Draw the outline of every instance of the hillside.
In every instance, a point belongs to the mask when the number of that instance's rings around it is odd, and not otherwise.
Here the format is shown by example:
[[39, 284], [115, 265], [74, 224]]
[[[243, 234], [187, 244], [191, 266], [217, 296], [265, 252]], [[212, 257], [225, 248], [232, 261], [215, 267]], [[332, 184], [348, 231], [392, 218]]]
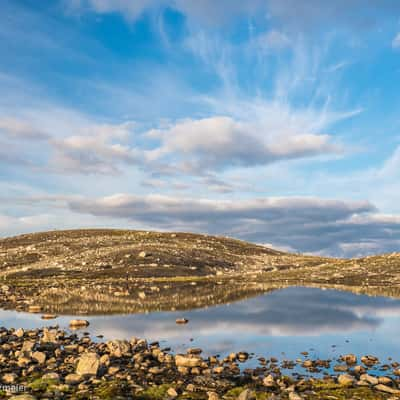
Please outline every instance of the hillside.
[[3, 283], [1, 289], [0, 306], [25, 310], [32, 304], [40, 306], [43, 311], [62, 313], [105, 313], [143, 311], [156, 309], [189, 308], [231, 301], [277, 288], [293, 285], [330, 287], [372, 294], [400, 295], [400, 253], [353, 260], [346, 260], [289, 254], [238, 240], [221, 237], [184, 233], [165, 233], [140, 231], [100, 230], [85, 230], [57, 231], [24, 235], [0, 240], [0, 278]]

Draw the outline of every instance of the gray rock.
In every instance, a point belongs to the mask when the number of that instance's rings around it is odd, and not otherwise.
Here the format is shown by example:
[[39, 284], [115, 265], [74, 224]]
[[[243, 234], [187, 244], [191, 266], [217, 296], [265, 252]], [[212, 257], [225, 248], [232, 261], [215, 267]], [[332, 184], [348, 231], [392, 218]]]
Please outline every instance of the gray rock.
[[110, 355], [119, 358], [125, 355], [131, 351], [131, 347], [129, 342], [125, 340], [113, 340], [108, 342], [107, 343], [107, 347], [110, 353]]
[[99, 357], [96, 353], [83, 353], [79, 359], [76, 370], [77, 375], [97, 375], [98, 370], [100, 366], [100, 362]]
[[47, 373], [42, 376], [42, 380], [51, 380], [59, 382], [60, 381], [60, 377], [58, 373], [52, 372], [48, 373]]
[[366, 381], [368, 383], [372, 385], [377, 385], [379, 382], [378, 378], [375, 377], [368, 374], [364, 374], [360, 376], [360, 380], [362, 381]]
[[43, 352], [37, 351], [32, 354], [32, 359], [36, 361], [38, 362], [36, 363], [43, 364], [45, 362], [46, 358], [46, 354]]
[[202, 361], [201, 357], [195, 356], [190, 356], [192, 357], [181, 355], [176, 355], [175, 358], [175, 363], [177, 367], [185, 367], [192, 368], [197, 367], [201, 365], [203, 360]]
[[54, 329], [50, 330], [46, 328], [44, 328], [43, 331], [42, 342], [45, 343], [56, 343], [58, 342], [57, 335], [58, 337], [58, 333], [57, 330]]
[[391, 394], [400, 395], [400, 390], [388, 386], [381, 384], [379, 384], [374, 387], [374, 388], [379, 391]]
[[14, 373], [7, 373], [3, 375], [1, 379], [4, 384], [12, 384], [16, 382], [18, 378], [18, 376]]
[[355, 378], [352, 376], [347, 374], [343, 374], [338, 376], [338, 383], [342, 386], [348, 387], [352, 386], [355, 382]]
[[75, 385], [79, 384], [82, 380], [83, 379], [81, 375], [72, 373], [65, 376], [65, 383], [69, 385]]
[[237, 400], [255, 400], [256, 398], [254, 392], [249, 389], [246, 389], [240, 393]]

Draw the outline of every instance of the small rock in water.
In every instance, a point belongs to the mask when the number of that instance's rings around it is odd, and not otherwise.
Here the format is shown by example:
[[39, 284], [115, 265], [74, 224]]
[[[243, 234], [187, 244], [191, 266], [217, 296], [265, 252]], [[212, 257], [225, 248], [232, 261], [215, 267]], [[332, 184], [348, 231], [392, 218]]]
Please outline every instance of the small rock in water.
[[41, 317], [41, 319], [46, 320], [53, 319], [57, 318], [57, 315], [53, 314], [43, 314]]
[[75, 328], [75, 329], [89, 326], [89, 321], [85, 320], [75, 319], [76, 320], [71, 320], [69, 324], [70, 328]]
[[341, 359], [348, 365], [353, 365], [357, 363], [357, 357], [353, 354], [348, 354], [341, 357]]

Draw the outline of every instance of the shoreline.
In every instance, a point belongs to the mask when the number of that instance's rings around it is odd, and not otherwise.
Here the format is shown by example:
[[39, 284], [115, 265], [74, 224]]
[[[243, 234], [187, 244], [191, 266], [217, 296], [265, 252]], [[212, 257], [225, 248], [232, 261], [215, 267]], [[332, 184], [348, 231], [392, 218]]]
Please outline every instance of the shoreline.
[[[92, 340], [86, 331], [80, 335], [52, 327], [30, 330], [0, 328], [0, 373], [2, 388], [20, 387], [24, 389], [23, 393], [8, 395], [3, 391], [1, 397], [15, 399], [152, 399], [197, 399], [201, 400], [234, 399], [271, 399], [308, 400], [333, 398], [340, 399], [400, 399], [400, 364], [396, 362], [381, 365], [377, 358], [367, 355], [359, 359], [351, 354], [343, 355], [339, 361], [311, 359], [305, 351], [295, 360], [278, 360], [274, 358], [258, 358], [258, 366], [254, 368], [241, 368], [251, 356], [245, 352], [233, 353], [226, 357], [202, 357], [202, 349], [189, 348], [185, 354], [172, 354], [170, 349], [161, 348], [158, 342], [148, 343], [145, 339], [117, 340], [106, 341]], [[296, 366], [304, 369], [304, 374], [290, 373]], [[378, 369], [380, 376], [373, 376]], [[314, 376], [322, 373], [322, 378]], [[335, 372], [329, 373], [332, 368]]]

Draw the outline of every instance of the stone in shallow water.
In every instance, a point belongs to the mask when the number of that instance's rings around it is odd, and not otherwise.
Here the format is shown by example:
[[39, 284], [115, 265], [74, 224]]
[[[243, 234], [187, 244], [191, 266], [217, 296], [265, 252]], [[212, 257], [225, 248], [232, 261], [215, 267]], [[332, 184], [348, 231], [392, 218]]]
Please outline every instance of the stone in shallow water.
[[188, 319], [184, 318], [177, 318], [176, 320], [176, 324], [186, 324], [190, 321]]
[[75, 319], [70, 321], [69, 326], [72, 328], [80, 328], [89, 326], [89, 321], [85, 320], [77, 319]]
[[341, 359], [349, 365], [353, 365], [357, 363], [357, 357], [353, 354], [346, 354], [341, 357]]
[[53, 314], [44, 314], [41, 316], [41, 320], [42, 319], [46, 320], [53, 319], [57, 318], [57, 315]]

